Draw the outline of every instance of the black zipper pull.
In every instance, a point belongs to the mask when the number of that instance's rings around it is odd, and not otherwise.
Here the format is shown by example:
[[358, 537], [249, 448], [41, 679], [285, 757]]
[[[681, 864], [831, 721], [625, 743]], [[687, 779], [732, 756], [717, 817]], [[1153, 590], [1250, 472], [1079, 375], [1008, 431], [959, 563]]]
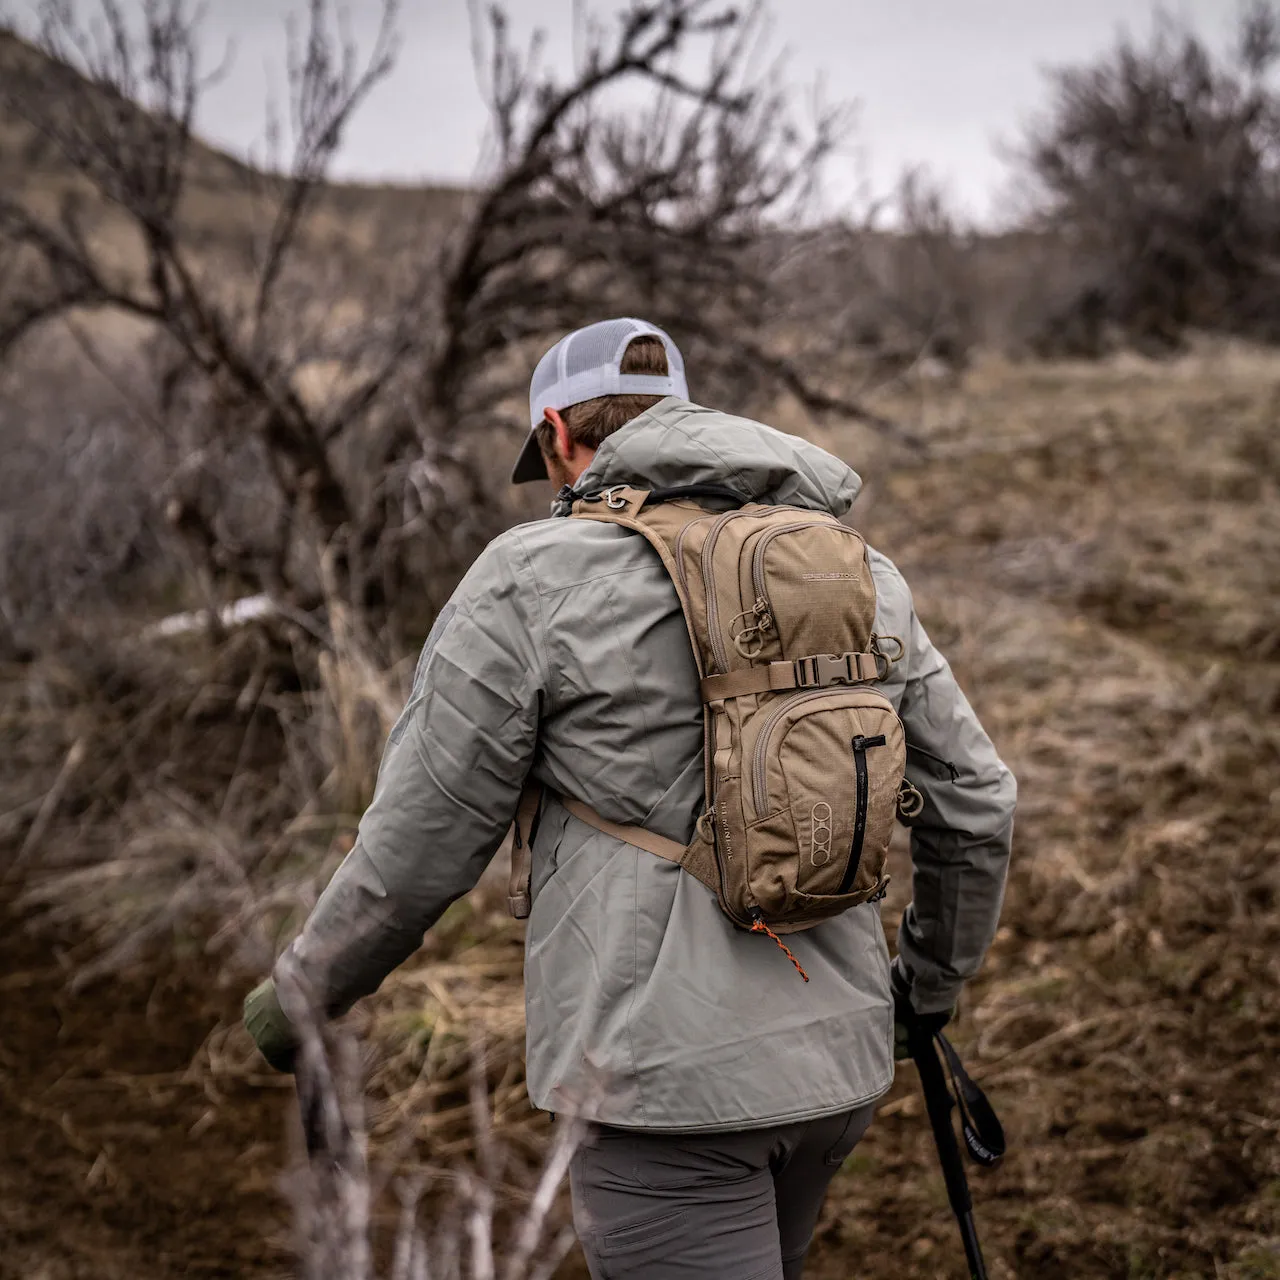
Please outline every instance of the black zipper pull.
[[907, 752], [916, 754], [934, 762], [947, 770], [951, 781], [955, 782], [959, 780], [959, 770], [952, 762], [909, 742], [905, 745]]
[[885, 735], [870, 737], [859, 735], [852, 739], [856, 778], [855, 823], [848, 864], [838, 890], [841, 894], [849, 892], [856, 876], [863, 851], [869, 798], [869, 779], [866, 758], [868, 748], [887, 745]]

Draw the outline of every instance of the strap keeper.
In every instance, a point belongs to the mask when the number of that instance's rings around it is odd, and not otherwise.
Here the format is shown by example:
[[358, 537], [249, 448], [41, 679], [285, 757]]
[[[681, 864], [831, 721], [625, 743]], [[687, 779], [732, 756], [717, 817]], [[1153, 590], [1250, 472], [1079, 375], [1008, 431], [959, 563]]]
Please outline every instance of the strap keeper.
[[526, 782], [518, 803], [511, 839], [511, 874], [509, 882], [508, 909], [515, 919], [527, 919], [531, 909], [532, 842], [536, 831], [544, 789], [537, 783]]

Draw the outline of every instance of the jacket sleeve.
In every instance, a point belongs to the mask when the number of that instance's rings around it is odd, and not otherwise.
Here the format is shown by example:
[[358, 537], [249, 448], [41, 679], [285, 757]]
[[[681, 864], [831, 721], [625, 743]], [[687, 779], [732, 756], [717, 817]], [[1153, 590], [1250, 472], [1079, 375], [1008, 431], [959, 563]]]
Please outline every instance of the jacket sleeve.
[[900, 707], [907, 743], [907, 776], [924, 797], [924, 808], [911, 829], [912, 897], [899, 928], [898, 951], [911, 983], [913, 1006], [921, 1013], [940, 1012], [954, 1006], [963, 982], [976, 974], [994, 936], [1002, 903], [1011, 848], [1016, 792], [1015, 779], [999, 757], [944, 658], [930, 640], [898, 575], [909, 616], [905, 646], [906, 680]]
[[356, 843], [327, 886], [298, 937], [277, 962], [275, 976], [281, 988], [301, 992], [328, 1016], [337, 1016], [370, 992], [421, 944], [423, 935], [452, 902], [473, 888], [508, 830], [533, 756], [547, 675], [539, 599], [520, 541], [510, 533], [486, 548], [440, 614], [420, 657], [410, 697], [385, 746], [373, 800], [361, 820]]

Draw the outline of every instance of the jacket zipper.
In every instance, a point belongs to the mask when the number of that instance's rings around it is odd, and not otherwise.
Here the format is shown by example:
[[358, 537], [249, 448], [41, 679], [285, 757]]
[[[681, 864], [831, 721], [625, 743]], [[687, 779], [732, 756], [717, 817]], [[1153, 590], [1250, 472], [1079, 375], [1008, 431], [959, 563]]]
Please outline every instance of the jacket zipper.
[[856, 778], [856, 805], [853, 838], [847, 867], [838, 890], [839, 895], [848, 893], [856, 876], [863, 850], [868, 812], [869, 796], [869, 779], [866, 754], [868, 748], [887, 745], [885, 735], [867, 737], [860, 735], [852, 739]]
[[950, 775], [950, 779], [953, 783], [959, 780], [959, 769], [950, 761], [911, 743], [906, 743], [906, 751], [925, 757], [946, 769]]

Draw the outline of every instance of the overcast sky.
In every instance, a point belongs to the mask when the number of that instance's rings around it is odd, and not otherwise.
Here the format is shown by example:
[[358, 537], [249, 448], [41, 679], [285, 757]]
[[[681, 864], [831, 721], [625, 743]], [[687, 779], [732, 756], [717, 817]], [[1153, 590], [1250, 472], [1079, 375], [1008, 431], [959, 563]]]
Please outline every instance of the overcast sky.
[[[774, 46], [788, 50], [787, 78], [802, 87], [820, 78], [827, 98], [860, 102], [857, 153], [842, 160], [831, 176], [834, 191], [853, 191], [858, 167], [883, 189], [905, 165], [926, 164], [970, 213], [984, 220], [1000, 217], [1007, 175], [997, 145], [1015, 138], [1018, 123], [1044, 99], [1043, 67], [1088, 57], [1111, 44], [1121, 29], [1140, 35], [1151, 28], [1151, 0], [774, 0]], [[369, 179], [465, 181], [474, 173], [487, 122], [471, 59], [471, 37], [466, 0], [402, 0], [397, 68], [353, 122], [336, 167], [340, 175]], [[266, 97], [283, 83], [285, 17], [304, 8], [304, 0], [205, 0], [210, 63], [231, 43], [233, 59], [228, 76], [208, 93], [199, 124], [207, 137], [240, 153], [261, 150]], [[546, 29], [550, 58], [570, 63], [574, 0], [507, 0], [516, 32]], [[1237, 0], [1174, 0], [1164, 6], [1221, 45], [1228, 39], [1237, 11]], [[345, 0], [353, 29], [368, 41], [379, 6], [375, 0]], [[0, 14], [28, 26], [39, 0], [0, 0]], [[616, 12], [623, 0], [587, 0], [593, 12]], [[79, 0], [85, 13], [96, 9], [97, 0]], [[125, 8], [141, 8], [141, 0], [123, 0]]]

